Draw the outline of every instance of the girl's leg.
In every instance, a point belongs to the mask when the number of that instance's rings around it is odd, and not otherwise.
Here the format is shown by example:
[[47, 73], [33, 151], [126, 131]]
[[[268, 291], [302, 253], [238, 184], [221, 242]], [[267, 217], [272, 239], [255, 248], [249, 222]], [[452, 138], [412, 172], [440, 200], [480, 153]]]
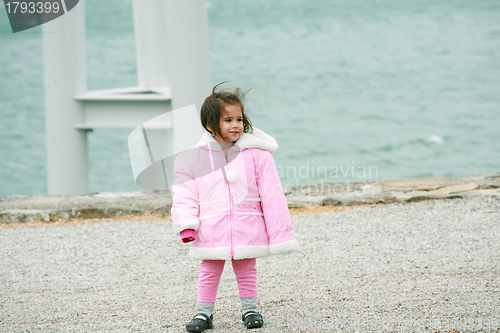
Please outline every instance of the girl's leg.
[[239, 291], [239, 295], [242, 303], [242, 308], [243, 312], [250, 310], [257, 310], [257, 299], [258, 295], [257, 280], [256, 259], [250, 259], [234, 260], [233, 258], [232, 263], [234, 272], [236, 276]]
[[198, 287], [198, 311], [207, 313], [209, 316], [213, 313], [215, 301], [220, 280], [224, 268], [225, 260], [203, 260], [201, 264], [199, 280]]

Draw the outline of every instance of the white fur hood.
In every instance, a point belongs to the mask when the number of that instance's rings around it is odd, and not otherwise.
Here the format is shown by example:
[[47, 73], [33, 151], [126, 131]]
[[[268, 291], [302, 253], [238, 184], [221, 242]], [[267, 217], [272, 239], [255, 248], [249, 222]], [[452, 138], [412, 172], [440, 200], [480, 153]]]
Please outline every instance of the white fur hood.
[[[278, 145], [275, 139], [269, 135], [258, 129], [254, 127], [252, 133], [243, 133], [239, 139], [235, 143], [233, 149], [239, 151], [246, 149], [253, 148], [259, 148], [274, 153], [278, 149]], [[206, 131], [205, 132], [202, 138], [198, 143], [197, 146], [204, 146], [210, 143], [210, 148], [215, 151], [222, 151], [222, 149], [218, 142], [213, 138], [210, 132]]]

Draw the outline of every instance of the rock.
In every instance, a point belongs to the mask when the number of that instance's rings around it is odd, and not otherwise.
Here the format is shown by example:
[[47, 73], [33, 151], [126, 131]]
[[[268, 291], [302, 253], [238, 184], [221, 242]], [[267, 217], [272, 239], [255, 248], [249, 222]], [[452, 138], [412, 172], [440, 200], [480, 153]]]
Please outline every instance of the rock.
[[289, 208], [308, 208], [309, 206], [308, 204], [304, 202], [294, 201], [287, 201], [288, 207]]
[[158, 214], [164, 216], [168, 216], [170, 212], [172, 201], [170, 191], [166, 190], [154, 191], [114, 192], [106, 192], [75, 196], [65, 195], [48, 195], [26, 196], [14, 195], [0, 198], [0, 223], [20, 223], [32, 221], [42, 221], [47, 222], [52, 221], [67, 220], [71, 217], [77, 217], [89, 219], [98, 218], [111, 218], [124, 215], [141, 215]]
[[[304, 208], [312, 206], [343, 205], [354, 205], [378, 203], [406, 202], [433, 199], [456, 198], [466, 198], [476, 196], [491, 196], [500, 197], [500, 172], [462, 177], [450, 178], [443, 177], [410, 179], [389, 179], [371, 180], [363, 182], [327, 183], [304, 185], [286, 189], [286, 197], [289, 208]], [[98, 218], [113, 218], [124, 215], [142, 215], [157, 214], [165, 217], [169, 215], [172, 204], [172, 198], [169, 190], [156, 190], [158, 191], [104, 192], [77, 196], [63, 195], [42, 195], [34, 196], [16, 195], [0, 198], [0, 223], [20, 223], [32, 221], [52, 221], [67, 220], [72, 217], [77, 217], [89, 219]]]
[[391, 179], [371, 180], [364, 183], [334, 183], [302, 185], [288, 190], [286, 199], [290, 202], [304, 202], [314, 205], [355, 205], [373, 203], [407, 202], [434, 199], [469, 197], [477, 195], [484, 196], [499, 196], [500, 186], [500, 173], [488, 173], [490, 174], [475, 175], [463, 177], [449, 178], [444, 177], [409, 179]]
[[322, 205], [325, 206], [337, 206], [343, 204], [339, 201], [331, 198], [327, 198], [323, 200]]

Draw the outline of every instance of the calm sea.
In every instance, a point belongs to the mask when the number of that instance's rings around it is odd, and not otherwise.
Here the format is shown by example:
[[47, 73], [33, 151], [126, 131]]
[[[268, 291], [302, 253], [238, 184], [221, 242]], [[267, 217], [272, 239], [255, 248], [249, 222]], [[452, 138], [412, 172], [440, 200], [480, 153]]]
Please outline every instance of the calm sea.
[[[284, 186], [317, 182], [362, 181], [367, 179], [464, 175], [500, 171], [500, 2], [496, 0], [421, 0], [417, 1], [383, 0], [302, 0], [284, 1], [270, 0], [236, 1], [210, 0], [208, 9], [209, 19], [211, 80], [213, 84], [226, 80], [244, 88], [252, 88], [247, 105], [253, 124], [276, 138], [281, 147], [274, 155]], [[42, 46], [40, 27], [12, 35], [4, 6], [0, 3], [0, 197], [15, 194], [43, 194], [47, 192], [45, 145]], [[116, 88], [137, 85], [131, 0], [86, 0], [87, 21], [88, 89]], [[90, 176], [90, 192], [139, 190], [134, 182], [128, 156], [127, 139], [130, 130], [96, 130], [89, 134]]]

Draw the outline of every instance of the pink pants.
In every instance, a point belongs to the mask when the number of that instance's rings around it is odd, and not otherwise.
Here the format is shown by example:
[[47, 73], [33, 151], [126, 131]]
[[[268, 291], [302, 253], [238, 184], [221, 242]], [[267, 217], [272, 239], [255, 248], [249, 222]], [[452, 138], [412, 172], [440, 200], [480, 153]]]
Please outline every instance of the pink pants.
[[[215, 303], [218, 288], [220, 280], [224, 267], [225, 261], [223, 260], [203, 260], [201, 264], [198, 288], [198, 303]], [[248, 259], [236, 260], [232, 259], [232, 263], [238, 286], [240, 298], [245, 298], [258, 297], [257, 286], [257, 280], [256, 259]]]

